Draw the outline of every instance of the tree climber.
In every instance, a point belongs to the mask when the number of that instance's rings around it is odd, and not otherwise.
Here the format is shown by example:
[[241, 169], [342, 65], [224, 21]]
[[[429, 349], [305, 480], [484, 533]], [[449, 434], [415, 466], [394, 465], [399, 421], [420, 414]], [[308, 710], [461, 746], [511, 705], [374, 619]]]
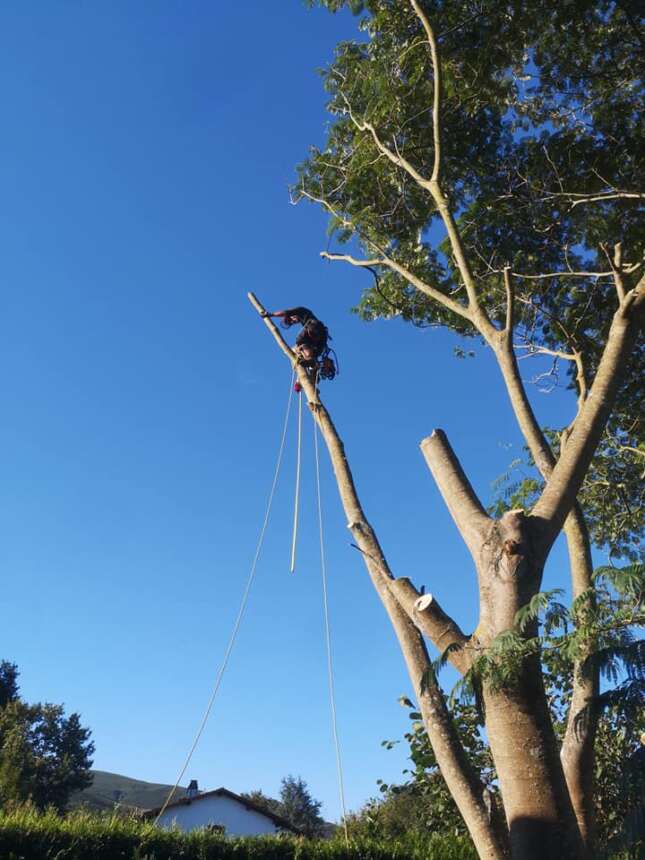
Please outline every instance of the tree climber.
[[319, 320], [315, 316], [312, 311], [304, 307], [295, 307], [271, 313], [267, 312], [265, 316], [281, 318], [282, 327], [289, 328], [295, 324], [300, 324], [302, 328], [297, 337], [294, 350], [300, 363], [309, 369], [315, 369], [322, 378], [333, 379], [337, 372], [336, 366], [330, 355], [331, 350], [327, 343], [330, 339], [327, 327]]

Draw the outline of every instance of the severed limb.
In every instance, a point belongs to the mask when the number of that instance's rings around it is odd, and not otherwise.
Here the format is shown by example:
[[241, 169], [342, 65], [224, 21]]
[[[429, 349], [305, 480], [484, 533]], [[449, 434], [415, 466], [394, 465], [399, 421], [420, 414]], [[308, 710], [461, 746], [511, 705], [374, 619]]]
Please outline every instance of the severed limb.
[[464, 472], [444, 432], [438, 429], [420, 443], [425, 459], [451, 515], [472, 555], [475, 559], [490, 524], [490, 520]]
[[440, 653], [444, 653], [449, 649], [447, 656], [448, 660], [462, 675], [470, 668], [472, 662], [466, 649], [469, 639], [451, 617], [446, 614], [432, 594], [421, 594], [406, 576], [392, 580], [390, 587], [400, 604], [411, 619], [415, 621], [420, 630], [431, 640]]

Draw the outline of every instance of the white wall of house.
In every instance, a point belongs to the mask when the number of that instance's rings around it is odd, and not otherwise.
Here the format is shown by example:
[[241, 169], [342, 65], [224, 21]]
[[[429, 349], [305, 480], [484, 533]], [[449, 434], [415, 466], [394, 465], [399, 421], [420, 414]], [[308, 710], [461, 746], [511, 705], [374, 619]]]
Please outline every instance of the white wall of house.
[[189, 803], [171, 807], [166, 810], [158, 822], [159, 826], [167, 828], [176, 826], [185, 832], [211, 824], [224, 826], [226, 835], [233, 836], [249, 836], [279, 833], [279, 829], [271, 819], [259, 812], [247, 808], [241, 803], [227, 796], [212, 795], [204, 797], [197, 797]]

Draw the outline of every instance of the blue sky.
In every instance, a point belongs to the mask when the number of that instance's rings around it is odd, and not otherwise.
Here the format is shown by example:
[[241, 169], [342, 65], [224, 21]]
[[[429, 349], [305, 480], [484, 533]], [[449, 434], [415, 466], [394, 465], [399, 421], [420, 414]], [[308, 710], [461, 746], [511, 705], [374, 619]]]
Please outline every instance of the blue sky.
[[[3, 288], [1, 349], [3, 416], [0, 426], [3, 605], [0, 657], [19, 663], [24, 697], [63, 703], [93, 729], [96, 767], [151, 781], [173, 782], [194, 735], [231, 628], [251, 560], [272, 475], [289, 381], [289, 368], [245, 299], [251, 288], [269, 308], [305, 303], [329, 324], [342, 374], [322, 392], [347, 446], [361, 496], [395, 573], [425, 584], [468, 630], [477, 622], [473, 567], [419, 454], [418, 442], [436, 426], [444, 428], [483, 500], [490, 500], [492, 482], [522, 448], [497, 372], [484, 349], [471, 361], [453, 360], [451, 335], [392, 323], [365, 324], [348, 312], [368, 279], [365, 273], [320, 261], [318, 254], [326, 245], [324, 216], [312, 207], [290, 205], [287, 190], [295, 165], [325, 133], [324, 95], [315, 70], [330, 59], [335, 42], [355, 32], [351, 18], [306, 10], [299, 0], [276, 3], [87, 2], [20, 3], [4, 2], [0, 18], [0, 99], [4, 113], [0, 152], [0, 276]], [[306, 424], [299, 561], [295, 576], [288, 573], [295, 446], [293, 427], [257, 582], [215, 710], [188, 772], [202, 786], [277, 793], [282, 775], [301, 774], [331, 820], [339, 814], [327, 694], [310, 427]], [[408, 720], [396, 699], [411, 689], [392, 633], [347, 532], [326, 458], [323, 483], [339, 720], [348, 805], [352, 810], [377, 793], [376, 780], [397, 781], [405, 764], [405, 750], [384, 751], [379, 741], [402, 736]], [[570, 394], [557, 390], [536, 400], [544, 423], [565, 422], [573, 409]], [[556, 546], [546, 584], [565, 582], [564, 554]]]

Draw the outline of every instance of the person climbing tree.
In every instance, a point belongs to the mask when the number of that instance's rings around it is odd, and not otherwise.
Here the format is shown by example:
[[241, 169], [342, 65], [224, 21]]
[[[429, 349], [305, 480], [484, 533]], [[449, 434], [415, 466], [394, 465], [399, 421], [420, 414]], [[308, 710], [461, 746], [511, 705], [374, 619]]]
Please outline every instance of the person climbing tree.
[[318, 374], [324, 378], [333, 379], [337, 372], [336, 366], [329, 354], [330, 350], [328, 343], [330, 339], [327, 327], [306, 307], [295, 307], [273, 312], [267, 312], [265, 316], [281, 318], [283, 327], [288, 328], [295, 324], [301, 325], [302, 329], [297, 336], [294, 350], [299, 359], [300, 363], [309, 368], [317, 368]]

